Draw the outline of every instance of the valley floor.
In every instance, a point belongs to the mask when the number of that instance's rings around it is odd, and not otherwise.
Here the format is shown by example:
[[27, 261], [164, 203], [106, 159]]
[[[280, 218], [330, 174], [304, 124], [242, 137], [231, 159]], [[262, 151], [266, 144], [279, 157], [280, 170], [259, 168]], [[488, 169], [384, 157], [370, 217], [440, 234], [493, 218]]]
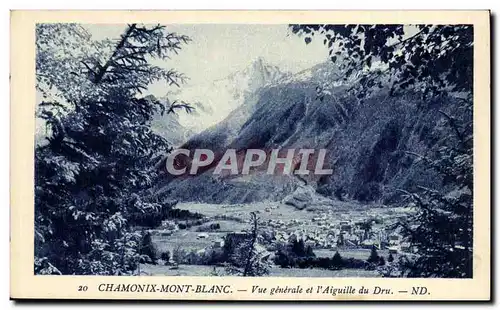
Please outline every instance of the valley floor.
[[[200, 251], [221, 242], [228, 233], [244, 231], [250, 228], [250, 212], [256, 212], [259, 218], [259, 226], [262, 232], [272, 232], [275, 240], [285, 239], [294, 234], [312, 244], [316, 257], [332, 257], [337, 251], [345, 258], [353, 258], [365, 260], [370, 256], [371, 247], [363, 247], [359, 241], [356, 246], [338, 247], [336, 241], [330, 241], [332, 233], [339, 235], [339, 227], [344, 223], [349, 222], [352, 226], [351, 233], [347, 234], [341, 233], [348, 238], [358, 238], [354, 230], [354, 223], [371, 219], [377, 220], [372, 229], [372, 235], [378, 238], [386, 226], [409, 211], [402, 208], [390, 208], [383, 206], [369, 206], [348, 202], [340, 202], [332, 201], [332, 205], [325, 205], [299, 210], [292, 206], [275, 202], [264, 202], [245, 204], [225, 205], [198, 203], [179, 203], [176, 208], [202, 214], [209, 220], [201, 225], [194, 225], [185, 229], [173, 228], [160, 228], [154, 231], [152, 239], [160, 254], [167, 251], [171, 253], [180, 248], [184, 251]], [[321, 269], [282, 268], [278, 266], [272, 266], [269, 277], [377, 277], [378, 273], [374, 271], [358, 269], [327, 270]], [[154, 265], [144, 264], [141, 273], [152, 275], [183, 276], [214, 276], [214, 266], [194, 265], [181, 265], [174, 267], [162, 264]], [[388, 248], [380, 248], [377, 252], [387, 260], [389, 253]], [[212, 224], [219, 224], [220, 228], [213, 230], [206, 230]], [[216, 267], [217, 274], [223, 275], [224, 267]]]
[[[314, 269], [310, 268], [306, 269], [294, 268], [280, 268], [279, 266], [275, 266], [270, 269], [269, 277], [378, 277], [380, 276], [378, 272], [369, 270], [353, 269], [332, 270], [318, 269]], [[160, 276], [214, 276], [214, 266], [196, 265], [179, 265], [177, 269], [173, 269], [169, 266], [145, 264], [141, 266], [141, 274], [145, 275]], [[221, 276], [225, 275], [222, 267], [216, 267], [216, 272]]]

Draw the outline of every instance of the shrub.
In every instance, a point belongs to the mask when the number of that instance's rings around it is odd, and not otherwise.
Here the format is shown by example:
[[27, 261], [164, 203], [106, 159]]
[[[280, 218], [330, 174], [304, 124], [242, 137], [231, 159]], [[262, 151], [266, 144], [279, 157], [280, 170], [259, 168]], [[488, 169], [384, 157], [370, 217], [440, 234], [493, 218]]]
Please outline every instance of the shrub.
[[370, 265], [370, 264], [363, 260], [354, 258], [344, 258], [343, 261], [343, 265], [345, 268], [360, 269], [367, 269]]
[[296, 239], [292, 241], [292, 247], [291, 249], [293, 253], [294, 254], [299, 257], [302, 257], [306, 256], [305, 245], [304, 241], [302, 239], [298, 240], [297, 241]]
[[156, 264], [158, 251], [155, 245], [153, 244], [150, 231], [149, 233], [148, 231], [143, 237], [141, 242], [139, 254], [141, 255], [141, 262], [146, 262], [154, 264]]
[[375, 264], [379, 262], [380, 260], [380, 258], [378, 254], [375, 246], [372, 246], [371, 252], [369, 258], [368, 257], [367, 262]]
[[211, 249], [213, 250], [209, 251], [204, 264], [207, 265], [218, 265], [222, 263], [226, 262], [226, 257], [224, 252], [223, 249]]
[[335, 269], [339, 269], [344, 266], [344, 261], [339, 252], [337, 251], [333, 257], [332, 256], [331, 265], [329, 265]]
[[309, 244], [305, 249], [305, 256], [310, 257], [315, 257], [315, 255], [311, 246]]
[[219, 265], [226, 262], [227, 258], [224, 254], [223, 249], [210, 247], [205, 248], [205, 251], [199, 251], [193, 250], [189, 251], [185, 250], [178, 246], [172, 253], [172, 258], [177, 264], [198, 265]]
[[383, 256], [380, 256], [379, 263], [378, 262], [379, 266], [384, 266], [386, 264], [385, 260]]
[[301, 238], [300, 240], [294, 239], [294, 240], [285, 245], [283, 248], [279, 248], [275, 256], [275, 264], [284, 267], [293, 267], [299, 264], [311, 264], [311, 261], [306, 262], [305, 258], [316, 257], [311, 246], [306, 247], [304, 242]]
[[178, 246], [173, 250], [172, 254], [172, 258], [175, 263], [180, 264], [184, 264], [186, 263], [187, 251], [183, 249], [179, 246]]
[[212, 223], [209, 225], [202, 225], [199, 227], [197, 229], [198, 232], [204, 232], [216, 230], [220, 229], [220, 224], [218, 223]]
[[284, 251], [283, 249], [279, 249], [276, 253], [274, 261], [275, 264], [283, 268], [317, 268], [338, 270], [343, 268], [364, 269], [374, 269], [374, 265], [370, 264], [363, 260], [352, 258], [343, 258], [338, 251], [332, 258], [324, 257], [305, 256], [301, 257], [294, 256], [293, 252], [289, 251]]
[[275, 264], [280, 266], [283, 268], [294, 267], [295, 263], [293, 259], [294, 258], [291, 258], [289, 254], [279, 249], [275, 255], [274, 262]]
[[160, 257], [164, 262], [165, 260], [165, 264], [167, 264], [169, 262], [170, 258], [170, 252], [168, 251], [164, 252], [162, 252], [160, 256]]

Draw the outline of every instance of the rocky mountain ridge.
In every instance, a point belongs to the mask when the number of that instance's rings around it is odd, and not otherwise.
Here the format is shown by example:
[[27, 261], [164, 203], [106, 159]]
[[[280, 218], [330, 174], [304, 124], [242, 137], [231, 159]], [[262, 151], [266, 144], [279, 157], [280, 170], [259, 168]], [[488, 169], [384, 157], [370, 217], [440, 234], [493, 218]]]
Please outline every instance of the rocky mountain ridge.
[[351, 199], [364, 202], [388, 202], [394, 199], [397, 188], [412, 188], [417, 184], [432, 187], [436, 186], [438, 178], [436, 174], [423, 168], [406, 150], [424, 154], [436, 141], [438, 132], [444, 126], [437, 110], [450, 108], [450, 102], [441, 102], [423, 110], [421, 96], [416, 93], [391, 96], [386, 89], [379, 90], [362, 103], [354, 96], [346, 95], [349, 83], [356, 83], [355, 79], [344, 81], [337, 67], [330, 63], [324, 63], [294, 75], [288, 76], [260, 87], [245, 95], [245, 102], [232, 111], [225, 119], [191, 138], [181, 147], [186, 149], [207, 148], [213, 150], [216, 155], [224, 153], [226, 149], [244, 150], [249, 148], [270, 149], [308, 148], [317, 149], [323, 148], [328, 150], [326, 162], [334, 171], [331, 176], [319, 176], [311, 175], [300, 178], [294, 175], [269, 175], [259, 171], [247, 176], [214, 177], [210, 169], [200, 175], [177, 178], [166, 177], [166, 181], [158, 188], [158, 192], [186, 201], [199, 201], [217, 203], [236, 203], [267, 200], [280, 200], [306, 184], [324, 196], [336, 199]]

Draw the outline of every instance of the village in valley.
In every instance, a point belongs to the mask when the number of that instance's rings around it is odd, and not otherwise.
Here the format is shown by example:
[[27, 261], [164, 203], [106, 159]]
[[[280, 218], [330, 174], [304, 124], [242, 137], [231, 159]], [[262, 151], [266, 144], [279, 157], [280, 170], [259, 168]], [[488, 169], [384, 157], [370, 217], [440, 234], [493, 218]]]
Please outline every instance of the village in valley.
[[[195, 258], [209, 256], [215, 251], [224, 249], [228, 240], [232, 242], [242, 240], [249, 236], [252, 225], [250, 214], [255, 213], [258, 219], [258, 227], [260, 251], [265, 252], [264, 257], [272, 263], [278, 250], [282, 249], [292, 242], [301, 240], [306, 248], [310, 248], [316, 257], [332, 258], [338, 252], [343, 258], [350, 258], [366, 261], [374, 248], [385, 261], [393, 262], [401, 254], [411, 255], [412, 251], [411, 245], [403, 236], [400, 226], [396, 225], [412, 214], [412, 207], [388, 207], [381, 205], [362, 205], [356, 202], [321, 200], [307, 206], [298, 204], [286, 199], [281, 202], [264, 202], [228, 205], [197, 203], [181, 203], [175, 207], [198, 215], [198, 220], [165, 220], [160, 227], [150, 230], [153, 242], [160, 253], [169, 253], [162, 256], [165, 260], [155, 266], [145, 264], [144, 270], [150, 274], [183, 275], [200, 275], [196, 272], [192, 273], [189, 267], [209, 273], [213, 269], [211, 265], [203, 268], [204, 260]], [[271, 275], [282, 276], [288, 275], [284, 268], [272, 264]], [[310, 269], [306, 269], [300, 275], [307, 276]], [[369, 276], [378, 276], [376, 272], [370, 271]], [[366, 272], [358, 276], [367, 276]]]

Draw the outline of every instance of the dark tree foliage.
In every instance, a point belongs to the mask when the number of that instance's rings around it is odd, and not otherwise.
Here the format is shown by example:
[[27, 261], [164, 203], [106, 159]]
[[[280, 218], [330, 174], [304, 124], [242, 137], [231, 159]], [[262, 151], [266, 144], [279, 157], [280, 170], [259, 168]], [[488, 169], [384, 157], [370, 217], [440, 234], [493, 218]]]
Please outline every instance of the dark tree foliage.
[[401, 189], [407, 204], [416, 207], [416, 215], [401, 223], [404, 234], [416, 251], [412, 257], [400, 257], [398, 274], [411, 277], [472, 277], [473, 166], [473, 133], [472, 126], [473, 96], [473, 27], [469, 25], [290, 25], [292, 32], [303, 36], [307, 45], [313, 38], [322, 40], [329, 50], [331, 61], [337, 64], [349, 86], [347, 96], [356, 96], [359, 104], [375, 92], [386, 91], [392, 96], [404, 93], [420, 94], [421, 100], [414, 104], [430, 113], [437, 113], [442, 118], [435, 134], [439, 137], [426, 154], [419, 154], [409, 150], [405, 153], [416, 159], [415, 164], [434, 170], [441, 175], [442, 187], [438, 190], [418, 186], [418, 192]]
[[372, 230], [373, 222], [373, 221], [370, 217], [370, 219], [356, 223], [357, 226], [364, 231], [363, 239], [368, 239]]
[[226, 268], [227, 274], [236, 275], [247, 277], [248, 276], [263, 276], [269, 274], [268, 252], [260, 244], [258, 220], [259, 220], [255, 212], [250, 212], [252, 226], [249, 234], [245, 238], [241, 238], [238, 242], [233, 241], [228, 242], [226, 252], [229, 252], [229, 256], [227, 260], [229, 263]]
[[452, 127], [452, 133], [444, 137], [442, 141], [436, 145], [432, 153], [426, 155], [414, 154], [419, 163], [442, 174], [442, 185], [446, 190], [437, 190], [419, 186], [420, 192], [409, 192], [405, 190], [400, 190], [408, 201], [416, 207], [418, 213], [407, 221], [401, 222], [403, 232], [417, 251], [417, 259], [403, 260], [402, 266], [404, 275], [411, 277], [472, 277], [473, 245], [473, 141], [472, 118], [472, 105], [465, 101], [459, 101], [458, 106], [463, 112], [452, 116], [442, 111], [445, 127]]
[[380, 260], [380, 256], [378, 254], [377, 250], [375, 246], [373, 246], [371, 250], [371, 252], [369, 258], [366, 260], [370, 263], [374, 263], [375, 264], [379, 262]]
[[337, 251], [332, 258], [332, 268], [335, 269], [339, 269], [343, 267], [344, 265], [344, 261], [339, 252]]
[[308, 257], [314, 257], [315, 255], [313, 250], [311, 246], [308, 245], [305, 250], [305, 256]]
[[378, 263], [379, 266], [384, 266], [386, 263], [385, 258], [382, 256], [381, 255]]
[[142, 241], [140, 247], [139, 253], [141, 256], [141, 263], [149, 263], [156, 264], [158, 257], [158, 251], [154, 244], [153, 245], [151, 233], [147, 232], [142, 236]]
[[292, 243], [292, 251], [296, 256], [301, 257], [306, 256], [305, 244], [303, 240], [304, 239], [298, 239], [300, 240], [294, 239]]
[[[313, 260], [316, 256], [311, 246], [305, 246], [303, 239], [297, 239], [295, 238], [287, 244], [282, 248], [278, 249], [276, 253], [274, 263], [282, 267], [298, 267], [299, 265], [304, 266], [310, 266], [317, 260]], [[321, 268], [327, 268], [330, 264], [327, 262], [322, 262], [326, 264]]]
[[165, 80], [168, 85], [179, 85], [185, 78], [173, 70], [166, 70], [150, 63], [151, 58], [166, 59], [189, 41], [188, 37], [169, 32], [162, 26], [128, 25], [119, 40], [92, 41], [81, 27], [71, 24], [38, 24], [37, 29], [37, 87], [45, 96], [39, 106], [38, 117], [44, 119], [49, 130], [46, 141], [35, 148], [35, 272], [39, 274], [53, 273], [70, 274], [126, 274], [136, 271], [140, 258], [142, 235], [130, 228], [136, 214], [165, 214], [164, 208], [171, 207], [155, 200], [149, 200], [143, 192], [155, 182], [156, 172], [151, 168], [159, 155], [170, 150], [166, 140], [152, 132], [150, 124], [155, 113], [171, 113], [177, 108], [190, 108], [186, 104], [161, 102], [152, 96], [143, 96], [142, 92], [153, 82]]
[[171, 256], [169, 251], [165, 251], [167, 252], [163, 252], [160, 254], [160, 258], [165, 262], [166, 265], [169, 261]]
[[343, 258], [338, 251], [332, 258], [327, 257], [317, 257], [314, 255], [300, 257], [295, 255], [289, 246], [288, 250], [279, 249], [276, 254], [274, 260], [275, 264], [283, 268], [317, 268], [333, 270], [339, 270], [344, 268], [357, 269], [364, 269], [373, 270], [374, 266], [366, 261], [364, 260], [353, 258]]
[[167, 214], [167, 218], [177, 219], [181, 220], [194, 219], [200, 219], [204, 218], [204, 215], [196, 212], [191, 212], [187, 210], [177, 209], [178, 208], [174, 208], [172, 209], [168, 209]]
[[[357, 73], [359, 83], [353, 86], [361, 100], [374, 87], [382, 88], [389, 87], [392, 92], [400, 92], [411, 87], [418, 87], [427, 98], [437, 95], [441, 95], [444, 89], [448, 91], [469, 92], [472, 88], [473, 78], [473, 51], [472, 47], [473, 39], [473, 27], [468, 25], [416, 25], [410, 29], [404, 25], [291, 25], [292, 32], [305, 36], [305, 42], [310, 43], [313, 38], [317, 37], [328, 47], [331, 61], [338, 64], [345, 74], [345, 80]], [[372, 71], [372, 66], [377, 60], [385, 65]]]

